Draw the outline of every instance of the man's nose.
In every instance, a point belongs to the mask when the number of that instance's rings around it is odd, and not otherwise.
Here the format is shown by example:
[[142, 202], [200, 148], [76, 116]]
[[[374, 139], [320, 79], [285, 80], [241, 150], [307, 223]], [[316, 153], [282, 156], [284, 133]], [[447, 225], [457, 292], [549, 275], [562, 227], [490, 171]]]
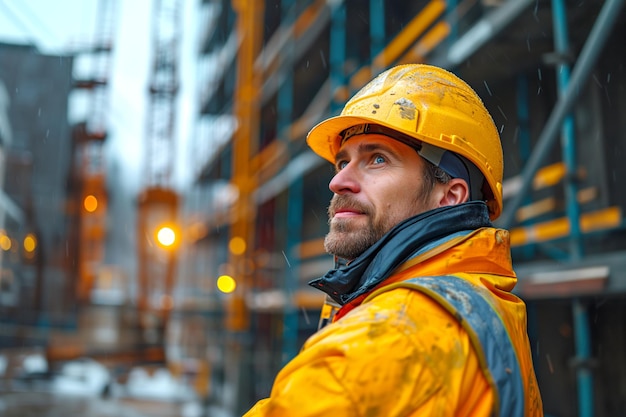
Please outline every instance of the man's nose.
[[336, 173], [329, 183], [329, 188], [334, 194], [357, 193], [360, 191], [360, 182], [358, 178], [358, 174], [356, 164], [352, 163], [348, 163], [345, 167]]

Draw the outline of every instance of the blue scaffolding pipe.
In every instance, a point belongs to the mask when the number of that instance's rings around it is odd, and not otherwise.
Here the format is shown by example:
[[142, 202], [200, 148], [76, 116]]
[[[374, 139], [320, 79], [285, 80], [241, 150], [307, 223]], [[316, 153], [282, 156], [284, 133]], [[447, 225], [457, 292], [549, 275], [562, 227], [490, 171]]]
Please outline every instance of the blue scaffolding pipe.
[[522, 74], [517, 76], [516, 91], [516, 97], [517, 117], [519, 122], [518, 139], [520, 160], [524, 163], [528, 160], [531, 154], [530, 125], [530, 119], [528, 87], [528, 80], [526, 76]]
[[[294, 297], [298, 287], [300, 271], [299, 256], [291, 256], [300, 241], [300, 229], [302, 222], [303, 179], [300, 175], [288, 187], [286, 247], [287, 266], [285, 270], [283, 287], [285, 298], [285, 304], [283, 309], [282, 352], [281, 358], [283, 365], [297, 355], [299, 349], [298, 342], [298, 311], [294, 303]], [[277, 102], [277, 124], [280, 140], [289, 141], [285, 132], [292, 122], [293, 94], [293, 71], [288, 71], [278, 91]], [[291, 25], [294, 19], [294, 0], [283, 0], [281, 4], [283, 25]], [[294, 45], [292, 39], [285, 44], [282, 54], [288, 56], [293, 54]]]
[[539, 167], [543, 164], [549, 150], [553, 144], [557, 133], [566, 115], [570, 111], [580, 94], [580, 90], [588, 78], [595, 65], [603, 45], [608, 37], [619, 15], [624, 0], [607, 0], [603, 6], [572, 71], [571, 77], [566, 89], [559, 98], [555, 106], [528, 162], [522, 172], [522, 183], [519, 191], [507, 204], [500, 219], [497, 223], [499, 227], [508, 228], [512, 226], [516, 211], [529, 191], [534, 176]]
[[[593, 375], [587, 365], [591, 355], [589, 320], [586, 307], [583, 301], [577, 298], [573, 300], [572, 311], [575, 337], [576, 365], [576, 372], [578, 395], [578, 413], [580, 417], [591, 417], [593, 413], [594, 398], [593, 393]], [[577, 170], [575, 130], [575, 122], [572, 113], [565, 115], [562, 127], [562, 145], [563, 159], [567, 168], [565, 187], [567, 203], [566, 210], [570, 225], [570, 249], [569, 256], [571, 261], [578, 260], [582, 257], [582, 247], [580, 227], [579, 223], [580, 209], [576, 198], [577, 186], [574, 176]], [[552, 0], [555, 51], [561, 60], [557, 66], [557, 78], [559, 94], [569, 85], [570, 72], [569, 65], [563, 60], [569, 51], [569, 45], [566, 8], [563, 0]]]
[[593, 380], [593, 376], [588, 364], [591, 357], [591, 338], [588, 313], [586, 304], [578, 298], [574, 298], [572, 307], [575, 332], [576, 366], [578, 367], [576, 371], [577, 378], [578, 398], [578, 415], [581, 417], [592, 417], [594, 413]]
[[330, 48], [329, 56], [330, 66], [331, 104], [330, 109], [331, 115], [338, 113], [343, 106], [343, 102], [337, 102], [335, 93], [340, 88], [346, 86], [346, 76], [344, 67], [346, 58], [346, 7], [344, 1], [333, 6], [331, 12], [330, 35]]
[[457, 12], [458, 0], [446, 0], [446, 9], [453, 12], [449, 12], [453, 17], [449, 19], [450, 23], [450, 33], [446, 41], [448, 43], [448, 47], [452, 48], [455, 43], [459, 38], [458, 18], [453, 14]]
[[[385, 15], [384, 0], [370, 0], [370, 60], [373, 64], [375, 57], [385, 48]], [[384, 69], [382, 68], [376, 68], [372, 67], [372, 76]]]
[[294, 304], [295, 294], [299, 286], [300, 266], [300, 261], [295, 249], [299, 240], [301, 232], [303, 205], [303, 179], [300, 177], [290, 185], [288, 193], [287, 216], [287, 246], [289, 250], [285, 255], [287, 258], [287, 265], [284, 288], [285, 298], [283, 329], [283, 337], [282, 362], [284, 365], [296, 356], [299, 350], [298, 338], [299, 318], [299, 312], [298, 307]]
[[[516, 101], [518, 124], [518, 140], [517, 140], [520, 158], [522, 165], [526, 163], [531, 154], [530, 118], [528, 84], [528, 80], [526, 74], [520, 74], [517, 76], [516, 89]], [[532, 257], [535, 251], [535, 244], [527, 244], [522, 249], [523, 253], [526, 258]], [[531, 203], [531, 199], [529, 195], [523, 203]]]
[[[575, 121], [572, 114], [568, 113], [564, 119], [561, 131], [561, 137], [563, 160], [567, 170], [565, 181], [566, 213], [570, 223], [570, 232], [569, 241], [570, 247], [569, 256], [570, 260], [579, 260], [582, 256], [581, 232], [579, 222], [580, 210], [577, 198], [577, 185], [575, 177], [577, 169], [577, 160], [575, 126]], [[555, 51], [559, 59], [556, 69], [557, 85], [559, 95], [566, 89], [570, 79], [570, 65], [564, 60], [570, 51], [568, 30], [567, 13], [563, 0], [552, 0]]]

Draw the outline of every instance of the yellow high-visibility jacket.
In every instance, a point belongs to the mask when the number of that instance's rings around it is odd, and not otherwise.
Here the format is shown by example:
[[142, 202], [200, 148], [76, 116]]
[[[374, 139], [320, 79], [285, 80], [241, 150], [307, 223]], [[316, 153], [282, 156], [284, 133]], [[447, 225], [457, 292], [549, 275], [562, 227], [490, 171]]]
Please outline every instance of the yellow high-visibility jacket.
[[[543, 416], [542, 404], [533, 368], [526, 326], [525, 304], [511, 292], [517, 281], [511, 265], [508, 232], [488, 226], [469, 230], [460, 225], [445, 237], [430, 238], [372, 288], [364, 292], [355, 291], [331, 324], [323, 328], [307, 340], [300, 353], [278, 373], [269, 398], [259, 401], [245, 416], [301, 417], [310, 416], [361, 416], [365, 417], [426, 416]], [[475, 312], [477, 301], [463, 292], [449, 291], [447, 303], [438, 280], [443, 275], [466, 287], [476, 289], [491, 310], [489, 314]], [[490, 373], [488, 362], [506, 350], [515, 361], [514, 367], [501, 365], [501, 377]], [[488, 333], [499, 326], [504, 330], [497, 338], [506, 341], [504, 345], [482, 346], [479, 333]], [[496, 380], [510, 377], [519, 384], [518, 390], [501, 391]], [[417, 290], [407, 282], [421, 282], [419, 277], [430, 277], [431, 289]], [[471, 314], [480, 321], [484, 314], [483, 330], [475, 331], [469, 324]], [[456, 216], [444, 216], [443, 226]], [[428, 217], [424, 220], [434, 221], [436, 217]]]

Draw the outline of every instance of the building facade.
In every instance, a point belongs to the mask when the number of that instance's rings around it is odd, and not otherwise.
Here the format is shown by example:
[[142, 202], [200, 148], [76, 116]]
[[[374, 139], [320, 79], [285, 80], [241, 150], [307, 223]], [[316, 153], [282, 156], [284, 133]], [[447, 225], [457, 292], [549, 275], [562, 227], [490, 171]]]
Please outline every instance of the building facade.
[[[332, 174], [330, 167], [310, 152], [305, 144], [306, 133], [318, 121], [338, 113], [347, 99], [377, 73], [397, 63], [422, 62], [442, 66], [460, 75], [480, 94], [500, 130], [505, 159], [504, 212], [497, 225], [510, 229], [519, 284], [517, 291], [528, 302], [530, 335], [547, 414], [563, 416], [586, 415], [610, 416], [624, 411], [626, 365], [620, 351], [624, 348], [623, 299], [626, 287], [623, 216], [626, 194], [620, 185], [624, 136], [624, 15], [621, 1], [415, 1], [411, 2], [274, 0], [259, 2], [204, 0], [198, 14], [202, 31], [198, 59], [199, 118], [193, 146], [199, 194], [193, 212], [202, 212], [190, 262], [199, 281], [209, 280], [211, 314], [206, 337], [214, 356], [211, 400], [236, 414], [268, 393], [279, 366], [296, 354], [304, 339], [316, 329], [321, 297], [307, 288], [307, 281], [326, 272], [333, 264], [321, 246], [327, 227], [326, 207], [331, 195], [327, 186]], [[238, 285], [234, 292], [226, 295], [212, 289], [220, 275], [231, 273]]]

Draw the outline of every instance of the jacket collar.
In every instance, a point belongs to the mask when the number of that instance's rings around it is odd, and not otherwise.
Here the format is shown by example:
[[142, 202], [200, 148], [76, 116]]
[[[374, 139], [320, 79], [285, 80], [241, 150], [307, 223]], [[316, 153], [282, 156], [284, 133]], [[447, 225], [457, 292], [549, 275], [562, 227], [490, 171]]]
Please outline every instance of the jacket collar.
[[308, 284], [323, 291], [334, 300], [342, 305], [367, 292], [383, 281], [400, 265], [420, 250], [428, 248], [436, 241], [458, 232], [475, 230], [482, 227], [492, 227], [489, 217], [486, 203], [479, 201], [473, 201], [459, 205], [444, 207], [431, 210], [405, 220], [394, 227], [377, 242], [346, 266], [331, 270], [322, 277], [312, 281]]

